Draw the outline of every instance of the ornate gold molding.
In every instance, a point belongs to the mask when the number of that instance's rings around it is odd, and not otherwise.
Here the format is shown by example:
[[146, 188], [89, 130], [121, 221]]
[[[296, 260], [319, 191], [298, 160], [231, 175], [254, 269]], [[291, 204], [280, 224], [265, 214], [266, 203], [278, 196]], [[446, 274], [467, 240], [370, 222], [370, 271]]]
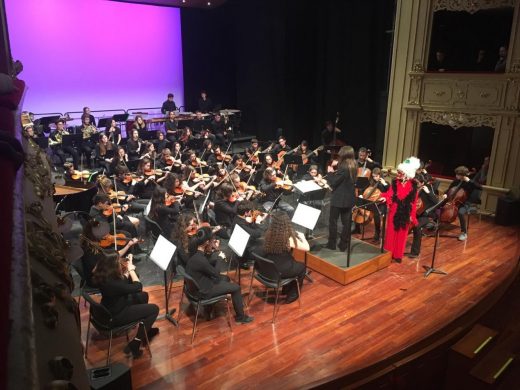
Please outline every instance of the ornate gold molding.
[[492, 9], [509, 7], [513, 8], [515, 5], [515, 0], [434, 0], [432, 6], [434, 12], [442, 10], [453, 11], [464, 11], [472, 14], [485, 9]]
[[463, 113], [453, 112], [444, 112], [422, 111], [419, 116], [419, 122], [431, 122], [437, 124], [450, 126], [456, 129], [463, 127], [479, 127], [483, 126], [495, 128], [497, 127], [497, 117], [492, 115], [480, 115]]
[[43, 160], [46, 157], [42, 157], [43, 153], [36, 144], [29, 142], [28, 144], [30, 148], [34, 148], [32, 152], [26, 153], [25, 164], [25, 176], [33, 183], [36, 196], [43, 200], [47, 196], [52, 197], [54, 190], [49, 170]]

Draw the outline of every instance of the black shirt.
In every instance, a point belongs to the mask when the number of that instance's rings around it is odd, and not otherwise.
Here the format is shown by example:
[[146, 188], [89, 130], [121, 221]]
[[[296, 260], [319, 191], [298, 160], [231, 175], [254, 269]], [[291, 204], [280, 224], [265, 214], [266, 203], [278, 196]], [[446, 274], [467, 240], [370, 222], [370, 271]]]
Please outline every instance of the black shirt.
[[221, 199], [216, 201], [215, 202], [214, 209], [216, 221], [218, 224], [226, 227], [230, 227], [233, 225], [233, 221], [237, 213], [237, 202], [232, 203], [227, 200]]
[[166, 112], [176, 111], [177, 109], [177, 107], [174, 101], [167, 100], [165, 101], [164, 101], [161, 108], [161, 112], [164, 114], [168, 113]]
[[131, 305], [131, 298], [129, 295], [137, 293], [142, 291], [142, 284], [139, 282], [132, 282], [127, 279], [117, 279], [113, 280], [110, 280], [103, 284], [100, 288], [102, 295], [101, 304], [105, 306], [113, 315], [116, 315], [125, 309], [126, 307]]
[[198, 108], [202, 113], [206, 113], [211, 111], [213, 107], [213, 104], [210, 98], [208, 96], [205, 101], [201, 96], [198, 101]]
[[334, 207], [345, 208], [354, 206], [355, 191], [354, 190], [354, 183], [348, 171], [344, 169], [340, 168], [335, 172], [327, 174], [327, 181], [332, 190], [330, 201], [330, 205]]
[[220, 275], [216, 268], [211, 265], [209, 261], [203, 253], [198, 250], [188, 261], [186, 270], [187, 274], [191, 276], [198, 284], [202, 295], [206, 295], [210, 293], [214, 285], [218, 283], [220, 279]]

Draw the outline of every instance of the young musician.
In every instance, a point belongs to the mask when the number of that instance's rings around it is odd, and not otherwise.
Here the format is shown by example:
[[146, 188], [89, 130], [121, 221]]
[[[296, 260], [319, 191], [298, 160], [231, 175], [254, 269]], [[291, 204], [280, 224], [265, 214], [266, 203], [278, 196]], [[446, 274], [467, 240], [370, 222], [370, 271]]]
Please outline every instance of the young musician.
[[433, 212], [427, 213], [426, 211], [438, 203], [439, 200], [434, 192], [433, 186], [428, 183], [428, 178], [422, 173], [416, 173], [415, 179], [418, 184], [418, 196], [421, 200], [424, 206], [421, 214], [417, 209], [417, 224], [412, 228], [413, 238], [410, 252], [404, 254], [411, 258], [417, 258], [420, 254], [422, 235], [422, 228], [429, 223]]
[[278, 199], [278, 205], [277, 207], [285, 212], [291, 217], [294, 213], [294, 208], [289, 204], [287, 202], [281, 201], [281, 194], [288, 191], [283, 189], [284, 181], [277, 177], [275, 169], [271, 168], [266, 168], [263, 175], [263, 178], [260, 184], [259, 188], [264, 194], [265, 192], [263, 207], [266, 211], [270, 211], [275, 205], [275, 203]]
[[227, 140], [228, 136], [226, 126], [224, 122], [222, 120], [221, 116], [218, 112], [211, 123], [211, 127], [212, 131], [216, 138], [215, 139], [215, 143], [220, 145], [221, 146], [225, 145], [228, 141]]
[[118, 146], [120, 147], [117, 147], [117, 152], [112, 160], [110, 164], [110, 171], [115, 173], [117, 171], [121, 168], [127, 168], [128, 156], [125, 150], [122, 146]]
[[229, 277], [220, 274], [215, 267], [211, 265], [207, 257], [218, 248], [219, 243], [214, 237], [211, 228], [204, 227], [199, 229], [193, 240], [193, 244], [197, 249], [188, 261], [186, 271], [197, 283], [200, 287], [200, 293], [202, 298], [210, 298], [225, 294], [231, 294], [234, 309], [236, 314], [235, 319], [236, 323], [247, 323], [252, 322], [254, 318], [244, 313], [243, 302], [240, 286], [229, 281]]
[[145, 142], [144, 145], [144, 149], [143, 153], [140, 157], [140, 159], [146, 158], [150, 159], [152, 162], [157, 159], [157, 155], [154, 144], [151, 142]]
[[126, 146], [129, 160], [133, 161], [135, 160], [139, 160], [140, 156], [144, 150], [143, 146], [143, 142], [139, 136], [139, 131], [136, 129], [131, 129], [131, 136], [128, 140]]
[[[159, 309], [157, 305], [148, 303], [148, 294], [142, 291], [142, 285], [136, 272], [136, 268], [132, 261], [132, 257], [122, 258], [118, 254], [114, 254], [105, 257], [98, 263], [95, 270], [93, 279], [96, 285], [100, 287], [102, 297], [101, 304], [106, 307], [113, 317], [113, 326], [126, 324], [132, 321], [142, 320], [144, 323], [144, 329], [140, 325], [136, 336], [124, 349], [125, 353], [131, 353], [135, 359], [142, 355], [140, 348], [142, 342], [146, 337], [150, 340], [159, 333], [159, 329], [152, 327], [159, 313]], [[125, 271], [128, 272], [128, 277], [125, 277]]]
[[156, 139], [153, 141], [155, 145], [155, 148], [159, 154], [160, 153], [168, 146], [168, 143], [163, 132], [159, 130], [156, 134]]
[[237, 214], [238, 201], [233, 188], [230, 184], [225, 183], [220, 186], [216, 196], [214, 208], [216, 223], [224, 228], [218, 234], [223, 238], [229, 239], [231, 233], [230, 229], [232, 228], [234, 219]]
[[292, 248], [297, 248], [306, 251], [310, 249], [308, 243], [303, 235], [293, 229], [291, 222], [287, 214], [278, 211], [272, 213], [269, 225], [265, 233], [263, 248], [261, 252], [261, 256], [273, 261], [280, 272], [282, 278], [297, 277], [299, 286], [294, 282], [288, 285], [281, 292], [286, 294], [285, 302], [288, 304], [298, 299], [298, 293], [301, 289], [306, 272], [306, 268], [304, 264], [294, 260], [291, 252]]
[[392, 257], [396, 263], [401, 263], [404, 252], [406, 241], [410, 227], [417, 225], [416, 206], [418, 194], [417, 185], [414, 179], [417, 170], [420, 166], [420, 161], [414, 157], [410, 157], [397, 166], [398, 173], [387, 192], [382, 193], [381, 201], [386, 202], [388, 210], [386, 235], [384, 247], [387, 250], [392, 252]]
[[141, 137], [142, 137], [147, 130], [146, 124], [142, 116], [140, 115], [136, 115], [131, 129], [133, 130], [137, 130], [140, 138]]
[[108, 137], [109, 140], [116, 145], [120, 144], [122, 138], [121, 134], [121, 130], [117, 125], [116, 120], [112, 119], [105, 129], [105, 133]]
[[49, 145], [54, 154], [59, 158], [62, 166], [66, 161], [66, 154], [70, 154], [72, 157], [74, 166], [78, 167], [80, 160], [79, 154], [75, 148], [71, 146], [63, 146], [63, 135], [70, 135], [65, 129], [64, 121], [60, 119], [56, 123], [56, 130], [50, 133], [49, 140]]
[[[114, 226], [114, 217], [112, 213], [104, 216], [104, 212], [112, 206], [109, 196], [103, 193], [97, 193], [92, 200], [93, 204], [90, 209], [89, 214], [91, 218], [99, 222], [107, 222], [110, 226], [112, 232], [116, 231], [116, 233], [126, 233], [130, 237], [138, 237], [136, 225], [126, 216], [118, 214], [115, 215], [115, 229]], [[123, 205], [122, 210], [123, 212], [127, 210], [128, 206]]]
[[84, 115], [89, 117], [89, 123], [93, 126], [95, 127], [96, 125], [96, 120], [94, 116], [90, 113], [91, 111], [89, 107], [84, 107], [82, 116]]
[[141, 177], [142, 180], [137, 181], [134, 186], [134, 194], [137, 198], [142, 199], [151, 199], [153, 191], [156, 185], [154, 175], [148, 176], [144, 173], [152, 171], [152, 167], [151, 160], [147, 158], [140, 160], [137, 170], [136, 174]]
[[177, 122], [175, 118], [175, 112], [173, 111], [169, 111], [167, 115], [167, 118], [165, 122], [166, 138], [171, 142], [176, 142], [179, 131], [177, 127]]
[[177, 220], [180, 213], [180, 207], [179, 202], [174, 202], [169, 208], [165, 203], [167, 193], [166, 189], [160, 186], [156, 186], [152, 194], [150, 210], [148, 216], [153, 220], [161, 227], [162, 233], [165, 237], [170, 237], [173, 227]]
[[340, 251], [345, 251], [347, 248], [351, 223], [351, 212], [354, 205], [355, 192], [354, 185], [357, 175], [357, 168], [354, 150], [351, 146], [343, 146], [338, 153], [338, 162], [336, 171], [329, 165], [328, 170], [327, 181], [332, 190], [330, 201], [329, 230], [329, 236], [327, 246], [328, 249], [335, 250], [337, 243], [337, 221], [340, 216], [343, 226], [338, 246]]
[[185, 212], [180, 215], [178, 221], [173, 227], [171, 235], [171, 240], [177, 247], [177, 254], [178, 264], [185, 268], [190, 257], [190, 249], [194, 246], [192, 238], [194, 237], [188, 234], [198, 229], [197, 218], [191, 213]]
[[169, 112], [177, 111], [177, 107], [174, 101], [174, 97], [173, 93], [169, 93], [167, 96], [167, 100], [163, 102], [161, 109], [161, 114], [165, 115]]
[[[453, 188], [460, 186], [468, 195], [469, 200], [473, 191], [477, 189], [481, 188], [481, 186], [473, 181], [468, 177], [469, 173], [469, 169], [464, 166], [460, 166], [455, 169], [455, 175], [456, 179], [452, 182], [446, 192], [447, 193]], [[458, 238], [459, 241], [465, 241], [467, 238], [467, 226], [466, 215], [470, 206], [467, 201], [466, 203], [458, 208], [458, 217], [460, 225], [461, 233]]]
[[90, 116], [85, 114], [81, 117], [82, 123], [81, 131], [83, 135], [82, 140], [82, 144], [81, 149], [85, 156], [87, 164], [90, 168], [91, 164], [91, 160], [92, 152], [95, 147], [95, 145], [92, 139], [93, 134], [97, 133], [96, 127], [90, 123]]
[[213, 105], [212, 101], [208, 96], [206, 91], [202, 90], [200, 94], [200, 97], [198, 101], [198, 107], [199, 111], [203, 113], [207, 113], [211, 111], [213, 107]]
[[107, 172], [111, 173], [111, 164], [113, 160], [113, 157], [107, 157], [107, 151], [115, 151], [115, 146], [109, 139], [105, 133], [104, 133], [99, 136], [99, 141], [96, 145], [95, 154], [95, 158], [99, 167], [100, 165]]

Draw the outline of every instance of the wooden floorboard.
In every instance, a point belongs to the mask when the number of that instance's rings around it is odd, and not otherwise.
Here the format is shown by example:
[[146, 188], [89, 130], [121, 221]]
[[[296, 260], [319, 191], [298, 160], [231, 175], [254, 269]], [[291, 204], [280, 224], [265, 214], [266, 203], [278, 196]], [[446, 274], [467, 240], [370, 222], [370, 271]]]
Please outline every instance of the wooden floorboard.
[[[514, 227], [501, 227], [483, 219], [472, 223], [468, 241], [460, 242], [453, 238], [441, 238], [437, 254], [436, 267], [448, 272], [448, 276], [434, 275], [424, 279], [422, 266], [430, 263], [435, 239], [424, 237], [420, 259], [403, 259], [403, 264], [393, 264], [345, 287], [313, 271], [314, 284], [304, 283], [301, 310], [296, 302], [280, 307], [276, 324], [271, 324], [273, 305], [262, 300], [263, 290], [260, 286], [249, 308], [249, 314], [255, 316], [255, 321], [247, 325], [234, 325], [232, 334], [227, 324], [225, 305], [217, 306], [217, 317], [211, 321], [200, 320], [194, 345], [190, 344], [193, 314], [183, 315], [179, 329], [163, 319], [157, 322], [161, 332], [152, 342], [152, 358], [145, 352], [142, 358], [133, 361], [122, 353], [125, 337], [114, 339], [112, 360], [132, 365], [132, 379], [135, 388], [150, 389], [174, 388], [228, 389], [261, 388], [302, 388], [311, 383], [342, 374], [352, 373], [398, 353], [438, 331], [476, 305], [507, 278], [517, 267], [519, 251], [519, 229]], [[104, 365], [108, 341], [97, 339], [89, 344], [88, 367], [96, 367]], [[162, 286], [149, 287], [150, 300], [164, 309]], [[85, 339], [88, 309], [82, 305], [83, 340]], [[171, 301], [178, 307], [180, 288], [174, 288]], [[249, 272], [242, 279], [243, 293], [247, 293], [249, 285]]]

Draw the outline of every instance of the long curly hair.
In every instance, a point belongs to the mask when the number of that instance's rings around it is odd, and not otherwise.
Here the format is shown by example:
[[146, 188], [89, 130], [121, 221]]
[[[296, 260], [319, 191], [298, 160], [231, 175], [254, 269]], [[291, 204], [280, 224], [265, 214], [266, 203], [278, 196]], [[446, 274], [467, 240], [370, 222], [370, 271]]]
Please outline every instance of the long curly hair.
[[171, 235], [171, 240], [181, 246], [185, 253], [189, 253], [189, 240], [190, 238], [186, 232], [187, 228], [192, 220], [195, 219], [195, 215], [191, 213], [182, 213], [179, 218], [177, 222], [174, 226]]
[[263, 248], [266, 254], [278, 254], [290, 252], [291, 248], [288, 240], [292, 237], [294, 243], [297, 238], [288, 215], [284, 212], [280, 211], [276, 211], [271, 216], [271, 220], [265, 234], [264, 244]]

